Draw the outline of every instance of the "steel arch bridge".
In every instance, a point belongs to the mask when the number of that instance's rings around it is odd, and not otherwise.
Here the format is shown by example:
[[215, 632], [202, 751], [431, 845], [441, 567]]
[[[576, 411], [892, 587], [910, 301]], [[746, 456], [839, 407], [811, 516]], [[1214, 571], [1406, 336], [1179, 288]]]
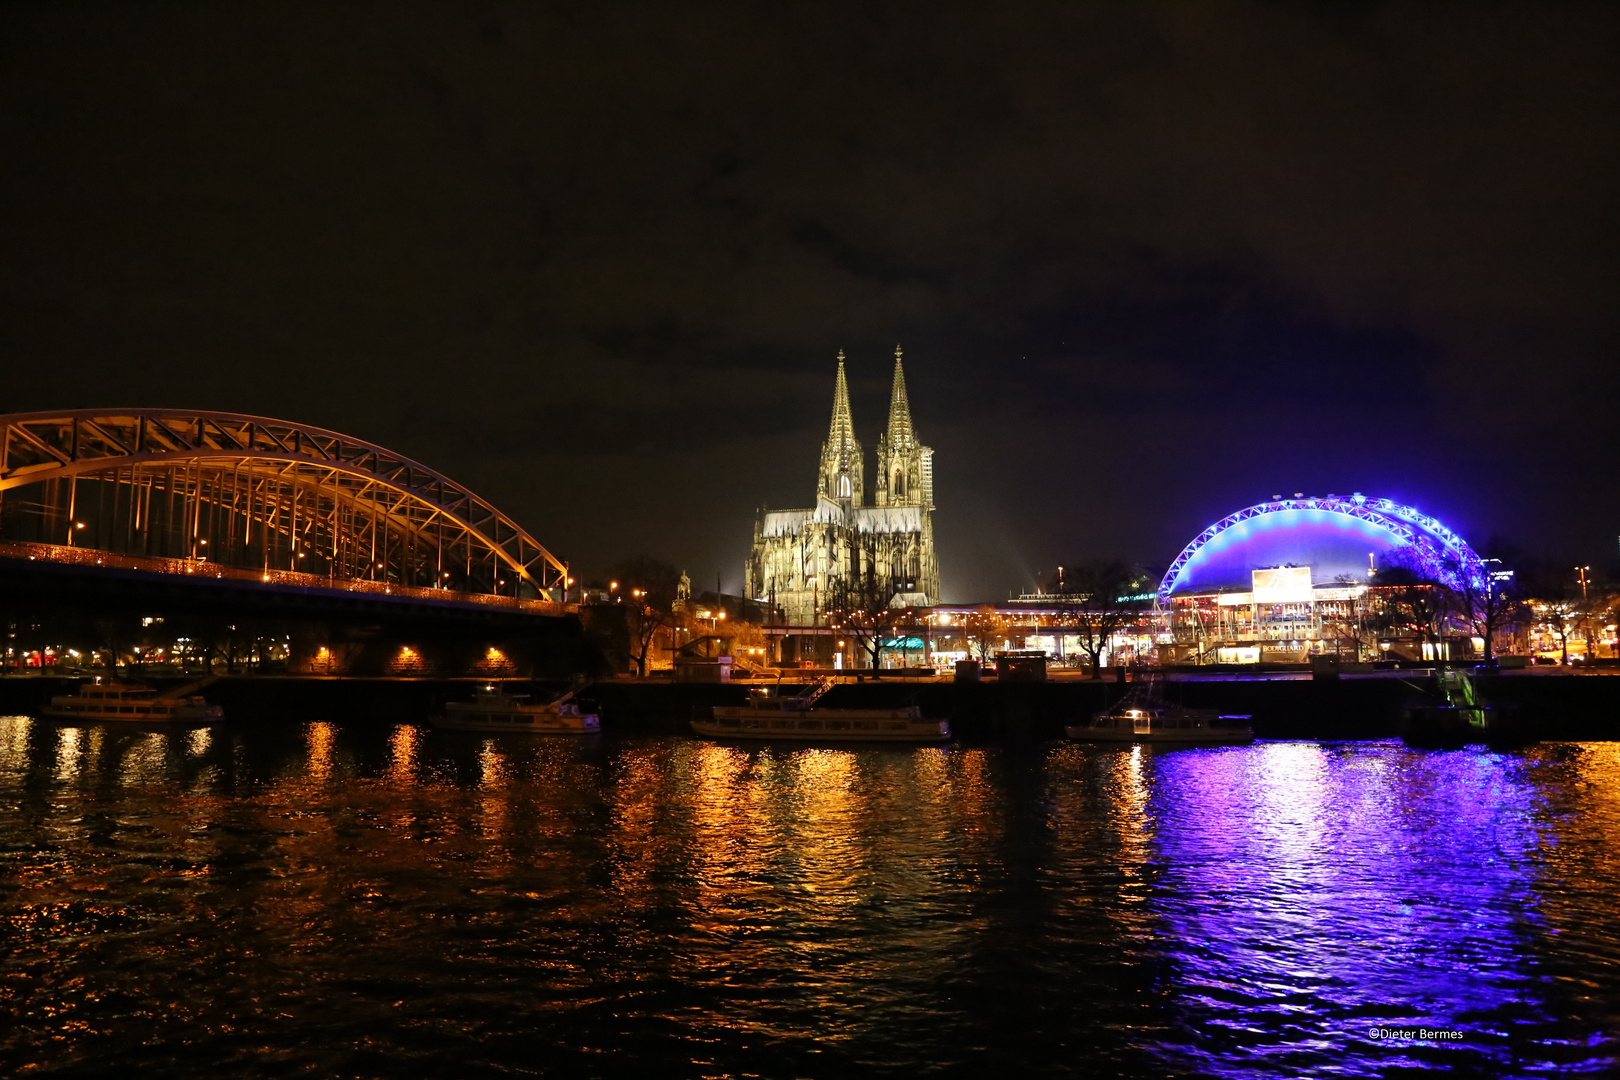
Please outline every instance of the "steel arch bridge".
[[569, 569], [520, 526], [476, 494], [426, 466], [373, 444], [325, 429], [239, 413], [127, 409], [0, 414], [0, 543], [50, 546], [46, 557], [81, 563], [93, 551], [98, 561], [193, 573], [201, 569], [270, 582], [338, 584], [380, 591], [450, 590], [459, 599], [565, 601]]
[[1158, 591], [1159, 601], [1166, 601], [1178, 585], [1184, 572], [1199, 552], [1229, 530], [1255, 518], [1284, 512], [1317, 511], [1359, 520], [1391, 534], [1400, 543], [1410, 548], [1419, 565], [1434, 578], [1457, 587], [1465, 582], [1480, 588], [1488, 578], [1483, 562], [1462, 538], [1434, 518], [1412, 508], [1386, 499], [1357, 495], [1346, 497], [1333, 496], [1278, 499], [1245, 508], [1209, 526], [1188, 544], [1165, 573]]

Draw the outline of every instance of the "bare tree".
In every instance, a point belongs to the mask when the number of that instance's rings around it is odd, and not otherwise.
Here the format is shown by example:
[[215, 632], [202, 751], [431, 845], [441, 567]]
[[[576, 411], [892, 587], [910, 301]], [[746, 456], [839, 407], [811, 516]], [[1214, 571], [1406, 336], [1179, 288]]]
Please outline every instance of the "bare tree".
[[988, 662], [991, 646], [1000, 640], [1006, 629], [1007, 622], [992, 605], [981, 605], [968, 615], [964, 623], [965, 632], [971, 648], [976, 646], [981, 664]]
[[1440, 580], [1437, 574], [1417, 558], [1409, 558], [1397, 553], [1390, 555], [1375, 576], [1374, 592], [1379, 601], [1376, 617], [1382, 628], [1406, 632], [1421, 645], [1439, 641], [1448, 615], [1459, 611], [1461, 607], [1448, 584]]
[[1573, 575], [1562, 566], [1543, 564], [1532, 568], [1527, 585], [1533, 612], [1559, 642], [1561, 654], [1560, 664], [1567, 666], [1569, 662], [1569, 641], [1583, 625], [1586, 605]]
[[1502, 560], [1494, 558], [1486, 562], [1481, 572], [1473, 572], [1454, 556], [1448, 556], [1445, 564], [1448, 572], [1455, 580], [1454, 598], [1458, 610], [1468, 622], [1473, 632], [1483, 640], [1483, 660], [1488, 666], [1495, 663], [1494, 639], [1497, 632], [1517, 619], [1525, 606], [1516, 586], [1516, 575], [1509, 573], [1500, 575], [1492, 566], [1502, 566]]
[[827, 609], [833, 626], [843, 631], [867, 657], [874, 676], [880, 677], [880, 664], [884, 635], [892, 629], [900, 612], [891, 606], [898, 592], [894, 578], [874, 572], [872, 563], [868, 561], [849, 575], [836, 577], [829, 583]]
[[645, 677], [648, 672], [648, 657], [658, 633], [677, 625], [679, 618], [672, 610], [682, 574], [676, 567], [647, 556], [643, 555], [622, 562], [613, 568], [613, 577], [619, 584], [616, 595], [625, 606], [630, 645], [630, 659], [636, 663], [638, 676]]
[[1140, 598], [1147, 581], [1144, 574], [1123, 560], [1105, 560], [1066, 566], [1059, 595], [1063, 598], [1056, 605], [1060, 618], [1073, 632], [1090, 661], [1092, 678], [1101, 678], [1101, 655], [1117, 632], [1135, 621], [1148, 602]]
[[[1620, 595], [1613, 591], [1613, 586], [1609, 586], [1602, 595], [1594, 597], [1593, 614], [1589, 623], [1588, 654], [1593, 655], [1591, 632], [1595, 630], [1600, 640], [1609, 629], [1613, 628], [1620, 615]], [[1612, 652], [1616, 658], [1620, 658], [1620, 638], [1617, 638]]]

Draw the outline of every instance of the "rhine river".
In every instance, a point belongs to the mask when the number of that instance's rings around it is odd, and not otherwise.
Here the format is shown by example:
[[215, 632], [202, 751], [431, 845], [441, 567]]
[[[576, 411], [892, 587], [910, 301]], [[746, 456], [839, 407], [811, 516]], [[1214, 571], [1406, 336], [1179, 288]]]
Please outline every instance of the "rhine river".
[[479, 736], [374, 722], [134, 731], [0, 719], [0, 1075], [772, 1077], [915, 1076], [1358, 1076], [1438, 1069], [1511, 1076], [1614, 1071], [1620, 992], [1620, 744], [1547, 744], [1517, 753], [1409, 751], [1396, 743], [1286, 743], [1170, 752], [1061, 744], [930, 748], [736, 748], [685, 738]]

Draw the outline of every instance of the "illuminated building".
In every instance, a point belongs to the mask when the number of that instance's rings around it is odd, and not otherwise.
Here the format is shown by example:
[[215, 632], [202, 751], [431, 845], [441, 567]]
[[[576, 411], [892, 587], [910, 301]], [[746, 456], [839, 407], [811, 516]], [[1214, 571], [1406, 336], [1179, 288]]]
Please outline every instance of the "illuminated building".
[[1201, 532], [1171, 564], [1159, 588], [1159, 604], [1171, 619], [1162, 659], [1174, 661], [1219, 662], [1300, 661], [1324, 652], [1352, 659], [1450, 652], [1444, 641], [1406, 641], [1383, 615], [1387, 589], [1378, 580], [1379, 569], [1397, 565], [1412, 570], [1411, 580], [1437, 582], [1454, 590], [1486, 580], [1484, 564], [1460, 537], [1431, 517], [1404, 505], [1360, 495], [1278, 498], [1234, 513]]
[[823, 624], [829, 596], [841, 582], [864, 578], [874, 581], [879, 591], [893, 597], [891, 606], [928, 607], [939, 599], [939, 580], [932, 525], [933, 498], [932, 449], [920, 443], [912, 425], [900, 351], [897, 346], [887, 429], [878, 441], [872, 505], [866, 505], [864, 451], [854, 434], [842, 351], [839, 355], [831, 427], [821, 455], [814, 508], [758, 512], [747, 569], [747, 596], [779, 607], [788, 625], [814, 628]]

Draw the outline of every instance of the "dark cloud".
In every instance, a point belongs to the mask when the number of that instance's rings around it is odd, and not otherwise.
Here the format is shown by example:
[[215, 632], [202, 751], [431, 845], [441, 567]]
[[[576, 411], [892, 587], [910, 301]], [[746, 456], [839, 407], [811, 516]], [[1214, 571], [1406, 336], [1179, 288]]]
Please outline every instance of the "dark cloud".
[[829, 407], [832, 353], [849, 350], [858, 434], [872, 444], [883, 420], [893, 342], [905, 343], [916, 421], [938, 452], [942, 569], [956, 596], [994, 594], [1064, 557], [1116, 551], [1165, 562], [1205, 521], [1278, 490], [1374, 490], [1408, 498], [1476, 533], [1501, 532], [1548, 551], [1611, 553], [1620, 523], [1610, 471], [1615, 455], [1617, 17], [1610, 5], [674, 5], [562, 7], [395, 5], [92, 6], [8, 4], [0, 19], [0, 341], [7, 410], [125, 402], [188, 404], [283, 415], [348, 431], [425, 459], [492, 498], [577, 564], [603, 565], [634, 549], [737, 576], [754, 506], [804, 503]]

